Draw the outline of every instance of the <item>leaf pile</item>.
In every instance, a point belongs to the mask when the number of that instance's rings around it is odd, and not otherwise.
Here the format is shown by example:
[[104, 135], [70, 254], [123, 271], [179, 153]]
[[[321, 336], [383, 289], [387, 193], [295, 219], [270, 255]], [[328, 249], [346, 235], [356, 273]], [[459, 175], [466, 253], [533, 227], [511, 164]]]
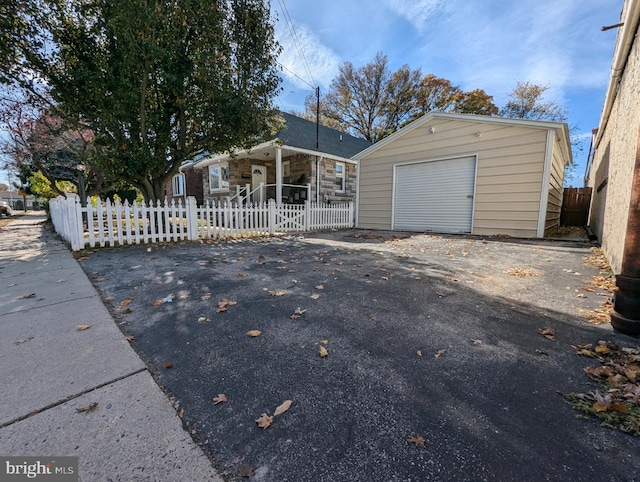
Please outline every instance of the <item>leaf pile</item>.
[[540, 276], [540, 272], [532, 268], [527, 268], [513, 267], [504, 271], [504, 273], [514, 277], [523, 278], [532, 277], [536, 277]]
[[591, 344], [580, 344], [573, 347], [578, 355], [596, 359], [600, 362], [600, 366], [589, 366], [584, 369], [587, 376], [601, 383], [603, 388], [587, 393], [571, 393], [563, 394], [564, 398], [570, 402], [573, 408], [595, 416], [601, 419], [603, 426], [617, 429], [640, 437], [640, 346], [633, 348], [622, 348], [612, 342], [599, 341], [595, 347]]

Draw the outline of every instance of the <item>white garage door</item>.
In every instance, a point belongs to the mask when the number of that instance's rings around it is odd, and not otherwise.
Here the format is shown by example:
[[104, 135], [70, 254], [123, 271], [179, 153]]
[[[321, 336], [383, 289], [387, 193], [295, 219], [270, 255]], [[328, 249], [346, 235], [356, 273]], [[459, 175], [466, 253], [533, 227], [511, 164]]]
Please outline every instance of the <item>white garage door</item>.
[[471, 233], [472, 228], [473, 200], [476, 163], [476, 157], [468, 157], [415, 163], [396, 166], [395, 181], [393, 230], [424, 231]]

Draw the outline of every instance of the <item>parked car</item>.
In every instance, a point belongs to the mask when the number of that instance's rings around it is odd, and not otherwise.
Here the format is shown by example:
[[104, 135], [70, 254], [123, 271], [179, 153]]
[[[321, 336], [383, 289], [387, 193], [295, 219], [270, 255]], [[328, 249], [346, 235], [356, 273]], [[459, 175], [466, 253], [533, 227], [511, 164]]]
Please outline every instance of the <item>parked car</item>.
[[3, 215], [10, 216], [12, 213], [11, 207], [9, 205], [6, 201], [0, 201], [0, 216]]

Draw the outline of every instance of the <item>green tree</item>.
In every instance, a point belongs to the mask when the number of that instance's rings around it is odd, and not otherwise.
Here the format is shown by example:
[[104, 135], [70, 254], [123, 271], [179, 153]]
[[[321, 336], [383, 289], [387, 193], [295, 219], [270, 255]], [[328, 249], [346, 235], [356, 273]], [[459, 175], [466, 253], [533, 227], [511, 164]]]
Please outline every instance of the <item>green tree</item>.
[[[279, 49], [274, 39], [269, 7], [263, 0], [184, 0], [177, 2], [154, 0], [132, 0], [128, 2], [114, 2], [107, 0], [9, 0], [19, 5], [18, 14], [28, 26], [28, 35], [18, 47], [17, 67], [3, 70], [3, 75], [29, 93], [32, 99], [45, 100], [48, 93], [52, 100], [51, 111], [65, 121], [70, 129], [82, 125], [96, 136], [92, 161], [110, 181], [124, 181], [140, 190], [148, 201], [164, 197], [164, 185], [177, 171], [182, 162], [203, 151], [224, 151], [240, 145], [257, 142], [272, 129], [273, 99], [280, 86], [275, 62]], [[47, 82], [34, 82], [27, 72], [34, 72]], [[36, 17], [28, 15], [31, 8], [39, 12]]]

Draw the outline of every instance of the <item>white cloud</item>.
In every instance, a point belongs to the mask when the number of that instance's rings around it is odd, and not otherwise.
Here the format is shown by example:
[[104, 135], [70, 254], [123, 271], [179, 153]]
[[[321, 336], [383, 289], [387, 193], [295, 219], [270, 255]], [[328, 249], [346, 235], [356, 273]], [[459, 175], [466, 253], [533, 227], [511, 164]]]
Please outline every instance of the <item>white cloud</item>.
[[444, 0], [415, 0], [411, 1], [403, 0], [386, 0], [387, 6], [410, 23], [421, 33], [427, 25], [427, 21], [437, 12], [444, 3]]
[[284, 66], [283, 75], [295, 85], [300, 88], [309, 89], [310, 85], [319, 84], [324, 87], [328, 86], [337, 73], [340, 60], [335, 52], [323, 44], [320, 38], [306, 26], [301, 24], [294, 24], [292, 33], [289, 27], [280, 22], [276, 26], [276, 37], [283, 49], [278, 60]]

